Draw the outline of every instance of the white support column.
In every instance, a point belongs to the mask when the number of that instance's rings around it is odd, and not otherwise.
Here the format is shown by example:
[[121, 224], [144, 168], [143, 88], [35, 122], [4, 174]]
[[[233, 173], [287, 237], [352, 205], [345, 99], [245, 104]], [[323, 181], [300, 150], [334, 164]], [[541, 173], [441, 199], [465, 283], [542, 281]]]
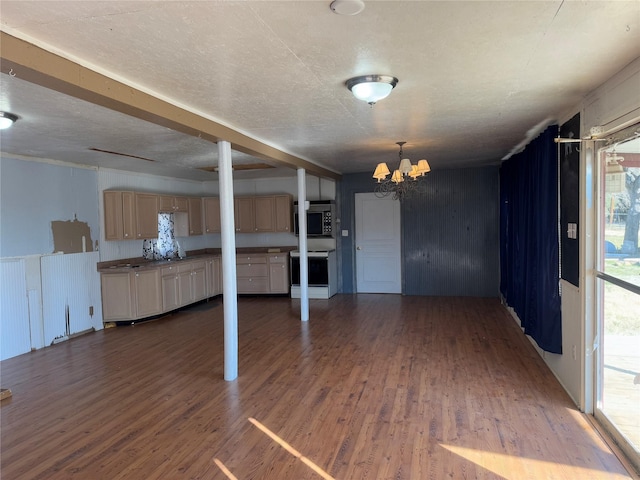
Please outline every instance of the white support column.
[[309, 321], [308, 265], [307, 236], [306, 212], [308, 207], [306, 197], [306, 173], [304, 168], [297, 169], [298, 191], [298, 214], [299, 236], [300, 268], [300, 297], [301, 321]]
[[236, 252], [234, 214], [234, 202], [232, 168], [231, 143], [220, 140], [218, 144], [219, 159], [218, 164], [219, 174], [220, 207], [221, 229], [222, 264], [223, 294], [224, 320], [224, 380], [229, 381], [236, 379], [238, 375], [238, 335], [236, 267]]

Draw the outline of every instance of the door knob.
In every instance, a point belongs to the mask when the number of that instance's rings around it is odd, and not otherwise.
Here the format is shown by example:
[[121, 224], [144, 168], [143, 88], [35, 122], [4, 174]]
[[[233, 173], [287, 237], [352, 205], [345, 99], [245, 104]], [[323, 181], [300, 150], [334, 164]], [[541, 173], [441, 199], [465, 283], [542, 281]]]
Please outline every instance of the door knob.
[[357, 250], [361, 250], [361, 247], [359, 246], [356, 247]]

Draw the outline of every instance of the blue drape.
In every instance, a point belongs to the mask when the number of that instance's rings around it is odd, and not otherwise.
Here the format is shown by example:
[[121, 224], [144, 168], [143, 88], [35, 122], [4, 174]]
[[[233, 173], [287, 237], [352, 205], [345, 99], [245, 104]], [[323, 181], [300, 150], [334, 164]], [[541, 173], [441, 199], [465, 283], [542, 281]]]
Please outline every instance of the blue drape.
[[501, 216], [500, 220], [501, 252], [501, 292], [507, 304], [513, 308], [521, 321], [524, 332], [532, 337], [542, 349], [554, 353], [562, 353], [562, 340], [559, 283], [558, 198], [558, 182], [556, 150], [553, 138], [558, 126], [550, 126], [522, 151], [503, 163], [500, 170]]

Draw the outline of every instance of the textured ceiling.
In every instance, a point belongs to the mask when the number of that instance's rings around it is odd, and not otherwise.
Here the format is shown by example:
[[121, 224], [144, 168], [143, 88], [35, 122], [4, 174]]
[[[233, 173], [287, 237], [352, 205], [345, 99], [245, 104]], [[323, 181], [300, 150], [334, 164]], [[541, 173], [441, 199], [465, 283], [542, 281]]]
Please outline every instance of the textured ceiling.
[[[640, 2], [509, 1], [497, 2], [366, 1], [363, 12], [353, 17], [333, 14], [327, 1], [132, 1], [95, 1], [81, 2], [1, 0], [1, 30], [233, 129], [285, 152], [339, 173], [370, 172], [380, 160], [395, 164], [398, 140], [406, 141], [405, 155], [415, 160], [426, 157], [434, 170], [500, 163], [535, 125], [542, 126], [566, 113], [588, 93], [640, 55]], [[201, 180], [217, 178], [196, 168], [217, 166], [217, 147], [211, 142], [115, 112], [22, 80], [18, 71], [9, 76], [3, 69], [0, 107], [22, 117], [12, 129], [2, 131], [0, 148], [6, 153]], [[395, 75], [400, 81], [390, 96], [372, 107], [355, 99], [343, 84], [352, 76], [374, 73]], [[236, 172], [238, 177], [296, 174], [294, 169], [277, 169]], [[265, 160], [234, 152], [234, 165], [257, 163]], [[128, 154], [132, 157], [97, 152], [91, 148]]]

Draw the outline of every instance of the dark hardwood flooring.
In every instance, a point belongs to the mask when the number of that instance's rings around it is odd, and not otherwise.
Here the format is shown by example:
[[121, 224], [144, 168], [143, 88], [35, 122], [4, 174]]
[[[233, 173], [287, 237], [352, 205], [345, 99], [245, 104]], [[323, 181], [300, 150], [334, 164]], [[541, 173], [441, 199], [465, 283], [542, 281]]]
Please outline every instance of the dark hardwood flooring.
[[107, 329], [1, 362], [1, 385], [14, 393], [1, 403], [1, 479], [315, 479], [617, 479], [632, 478], [572, 402], [497, 299], [416, 297], [392, 295], [338, 295], [329, 300], [310, 300], [310, 322], [300, 323], [298, 299], [249, 297], [239, 299], [239, 379], [227, 383], [223, 378], [223, 310], [220, 298], [145, 324]]

